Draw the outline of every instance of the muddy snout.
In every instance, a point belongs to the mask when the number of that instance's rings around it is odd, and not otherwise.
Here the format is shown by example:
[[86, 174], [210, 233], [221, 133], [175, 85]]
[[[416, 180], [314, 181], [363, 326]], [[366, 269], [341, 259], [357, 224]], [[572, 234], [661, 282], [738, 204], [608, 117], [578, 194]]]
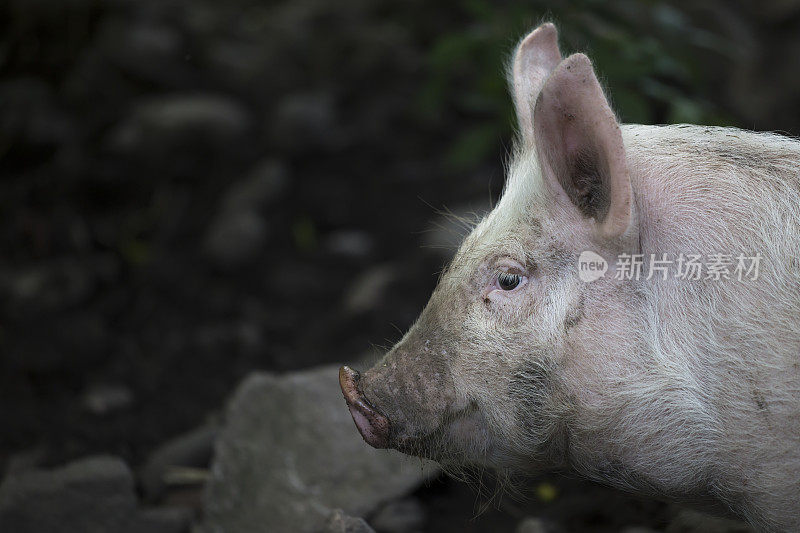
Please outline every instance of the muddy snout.
[[389, 444], [389, 433], [390, 427], [389, 420], [374, 407], [370, 403], [364, 396], [359, 386], [360, 373], [346, 366], [342, 366], [339, 371], [339, 382], [346, 402], [356, 426], [366, 442], [376, 448], [387, 448]]

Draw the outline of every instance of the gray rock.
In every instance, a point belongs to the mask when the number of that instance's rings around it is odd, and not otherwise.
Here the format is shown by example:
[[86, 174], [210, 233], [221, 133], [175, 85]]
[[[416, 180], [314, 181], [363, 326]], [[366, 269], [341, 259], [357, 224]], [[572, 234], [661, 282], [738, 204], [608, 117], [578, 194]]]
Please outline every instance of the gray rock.
[[391, 265], [380, 265], [369, 269], [358, 277], [347, 291], [345, 297], [344, 307], [348, 312], [356, 314], [368, 311], [376, 307], [384, 295], [388, 287], [397, 279], [398, 275], [396, 268]]
[[525, 519], [519, 523], [515, 531], [517, 533], [549, 533], [549, 530], [545, 524], [540, 518], [530, 517]]
[[167, 486], [166, 482], [171, 469], [175, 467], [207, 467], [210, 463], [213, 452], [214, 441], [219, 432], [219, 428], [215, 425], [209, 425], [195, 429], [168, 442], [160, 447], [150, 455], [141, 471], [139, 478], [146, 498], [150, 501], [154, 501], [161, 497]]
[[332, 232], [326, 239], [325, 244], [326, 249], [332, 253], [339, 255], [360, 258], [366, 257], [372, 252], [373, 246], [373, 240], [366, 232], [360, 231], [345, 231]]
[[259, 162], [240, 180], [233, 184], [226, 194], [222, 202], [222, 209], [236, 211], [255, 209], [259, 209], [280, 199], [288, 183], [288, 174], [285, 165], [276, 159], [268, 158]]
[[279, 102], [274, 117], [269, 120], [270, 139], [272, 144], [287, 150], [330, 149], [342, 148], [348, 141], [341, 126], [337, 122], [334, 96], [326, 92], [319, 91], [306, 93], [292, 93]]
[[558, 524], [535, 517], [529, 517], [522, 520], [518, 525], [515, 531], [517, 533], [563, 533], [563, 528]]
[[222, 96], [207, 94], [175, 94], [167, 96], [154, 97], [137, 104], [133, 112], [112, 134], [111, 147], [120, 151], [133, 151], [146, 147], [155, 147], [163, 150], [176, 145], [190, 144], [198, 139], [222, 143], [229, 142], [242, 137], [249, 127], [248, 115], [242, 106], [234, 101]]
[[15, 270], [4, 271], [0, 277], [0, 291], [9, 306], [13, 307], [16, 314], [32, 311], [38, 314], [44, 311], [53, 311], [80, 305], [93, 295], [100, 283], [114, 279], [118, 272], [118, 260], [109, 254], [98, 253], [82, 257], [64, 256], [44, 262], [27, 264]]
[[421, 503], [415, 498], [407, 498], [390, 502], [382, 507], [370, 518], [370, 522], [374, 528], [382, 533], [410, 533], [422, 530], [425, 522], [425, 511]]
[[734, 520], [719, 518], [697, 511], [683, 508], [665, 529], [665, 533], [753, 533], [753, 529], [743, 522]]
[[32, 470], [7, 477], [0, 487], [0, 531], [13, 531], [17, 533], [51, 531], [83, 533], [115, 531], [124, 531], [134, 519], [137, 505], [132, 474], [128, 468], [121, 460], [110, 457], [95, 457], [74, 462], [54, 471]]
[[213, 220], [208, 229], [205, 240], [204, 247], [206, 253], [216, 266], [227, 269], [235, 268], [246, 263], [257, 255], [266, 239], [267, 233], [267, 223], [260, 214], [253, 210], [248, 209], [243, 211], [225, 210], [221, 211]]
[[254, 166], [245, 177], [233, 184], [221, 202], [219, 211], [210, 223], [205, 239], [205, 251], [215, 265], [224, 269], [235, 268], [246, 263], [260, 252], [268, 232], [267, 222], [262, 214], [262, 208], [278, 200], [287, 185], [287, 171], [282, 163], [273, 159], [266, 159]]
[[16, 533], [39, 533], [45, 531], [57, 531], [61, 533], [105, 533], [111, 531], [126, 533], [182, 533], [188, 530], [191, 516], [186, 510], [156, 509], [141, 511], [138, 506], [132, 473], [124, 462], [114, 457], [99, 456], [79, 460], [54, 470], [30, 470], [9, 474], [0, 486], [0, 531], [12, 531]]
[[275, 531], [316, 531], [322, 527], [332, 509], [341, 508], [348, 515], [365, 516], [383, 503], [407, 494], [436, 471], [436, 467], [392, 451], [371, 449], [360, 437], [345, 406], [338, 383], [338, 366], [328, 366], [307, 371], [278, 376], [265, 373], [253, 374], [242, 383], [229, 404], [227, 419], [217, 443], [209, 481], [206, 488], [204, 531], [212, 532], [268, 530]]
[[101, 52], [107, 57], [110, 62], [130, 76], [159, 81], [173, 80], [176, 74], [182, 74], [184, 69], [183, 52], [184, 45], [182, 37], [173, 27], [154, 21], [132, 21], [123, 17], [110, 17], [102, 23], [98, 37]]
[[91, 413], [97, 415], [103, 415], [130, 407], [133, 403], [134, 399], [133, 393], [130, 388], [123, 385], [111, 384], [98, 384], [89, 387], [84, 393], [82, 399], [82, 403], [85, 409]]
[[333, 510], [320, 533], [375, 533], [375, 530], [366, 523], [363, 519], [346, 515], [341, 509]]
[[258, 81], [259, 77], [264, 76], [270, 73], [275, 54], [275, 47], [267, 47], [253, 43], [223, 40], [209, 43], [207, 53], [208, 68], [224, 83], [239, 87], [247, 87]]
[[190, 509], [178, 507], [162, 507], [144, 510], [140, 514], [136, 524], [136, 532], [147, 533], [188, 533], [193, 515]]

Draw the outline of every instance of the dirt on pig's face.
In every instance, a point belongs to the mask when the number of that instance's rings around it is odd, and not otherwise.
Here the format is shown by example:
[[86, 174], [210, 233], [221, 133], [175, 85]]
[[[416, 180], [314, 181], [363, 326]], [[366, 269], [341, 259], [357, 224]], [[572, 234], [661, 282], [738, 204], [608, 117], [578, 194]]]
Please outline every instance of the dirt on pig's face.
[[[505, 204], [484, 220], [465, 241], [441, 279], [424, 311], [409, 332], [381, 361], [359, 378], [359, 389], [365, 400], [388, 420], [388, 435], [382, 444], [415, 455], [433, 458], [446, 465], [478, 464], [498, 468], [528, 466], [537, 460], [558, 461], [563, 451], [560, 421], [565, 405], [558, 378], [558, 346], [568, 325], [565, 321], [567, 303], [579, 299], [565, 294], [576, 289], [570, 253], [558, 245], [552, 237], [544, 234], [541, 218], [532, 215], [512, 216], [513, 205]], [[574, 312], [570, 319], [574, 324], [581, 318]]]

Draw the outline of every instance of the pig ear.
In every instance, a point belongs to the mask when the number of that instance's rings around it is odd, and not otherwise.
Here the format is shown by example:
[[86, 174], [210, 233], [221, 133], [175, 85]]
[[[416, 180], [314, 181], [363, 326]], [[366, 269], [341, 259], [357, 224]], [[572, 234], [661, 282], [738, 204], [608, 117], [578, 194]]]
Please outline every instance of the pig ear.
[[533, 141], [533, 122], [532, 117], [534, 103], [547, 78], [556, 67], [562, 59], [557, 42], [557, 31], [553, 23], [546, 23], [541, 25], [526, 36], [517, 47], [514, 55], [511, 75], [514, 101], [523, 141], [527, 146]]
[[631, 224], [631, 186], [619, 124], [605, 97], [588, 58], [582, 54], [573, 54], [558, 65], [545, 84], [537, 100], [534, 111], [534, 139], [544, 179], [556, 193], [557, 197], [574, 205], [585, 219], [593, 219], [592, 226], [602, 237], [616, 237], [622, 235]]

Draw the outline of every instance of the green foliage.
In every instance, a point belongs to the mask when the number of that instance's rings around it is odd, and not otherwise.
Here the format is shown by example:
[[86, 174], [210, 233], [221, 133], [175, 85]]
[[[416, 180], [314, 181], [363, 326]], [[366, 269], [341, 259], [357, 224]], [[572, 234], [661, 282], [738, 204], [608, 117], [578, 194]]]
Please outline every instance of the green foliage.
[[130, 239], [124, 243], [121, 249], [122, 255], [129, 265], [136, 266], [142, 266], [147, 264], [151, 260], [152, 250], [150, 244], [146, 241], [142, 239]]
[[497, 150], [500, 142], [510, 139], [515, 122], [504, 71], [517, 40], [543, 20], [553, 20], [559, 27], [562, 52], [584, 51], [589, 54], [616, 110], [623, 122], [731, 124], [712, 100], [701, 98], [708, 83], [703, 65], [710, 55], [723, 53], [729, 46], [718, 37], [691, 24], [687, 16], [662, 1], [627, 0], [611, 3], [594, 0], [575, 0], [567, 6], [538, 0], [511, 6], [487, 0], [448, 1], [452, 16], [465, 22], [451, 25], [459, 30], [440, 34], [430, 46], [427, 58], [429, 77], [416, 102], [417, 113], [423, 120], [435, 122], [453, 114], [466, 118], [470, 126], [454, 132], [450, 148], [444, 159], [449, 169], [456, 171], [473, 167]]
[[292, 226], [292, 234], [295, 245], [298, 250], [302, 252], [311, 252], [317, 247], [317, 232], [313, 221], [307, 217], [302, 217], [294, 222]]

